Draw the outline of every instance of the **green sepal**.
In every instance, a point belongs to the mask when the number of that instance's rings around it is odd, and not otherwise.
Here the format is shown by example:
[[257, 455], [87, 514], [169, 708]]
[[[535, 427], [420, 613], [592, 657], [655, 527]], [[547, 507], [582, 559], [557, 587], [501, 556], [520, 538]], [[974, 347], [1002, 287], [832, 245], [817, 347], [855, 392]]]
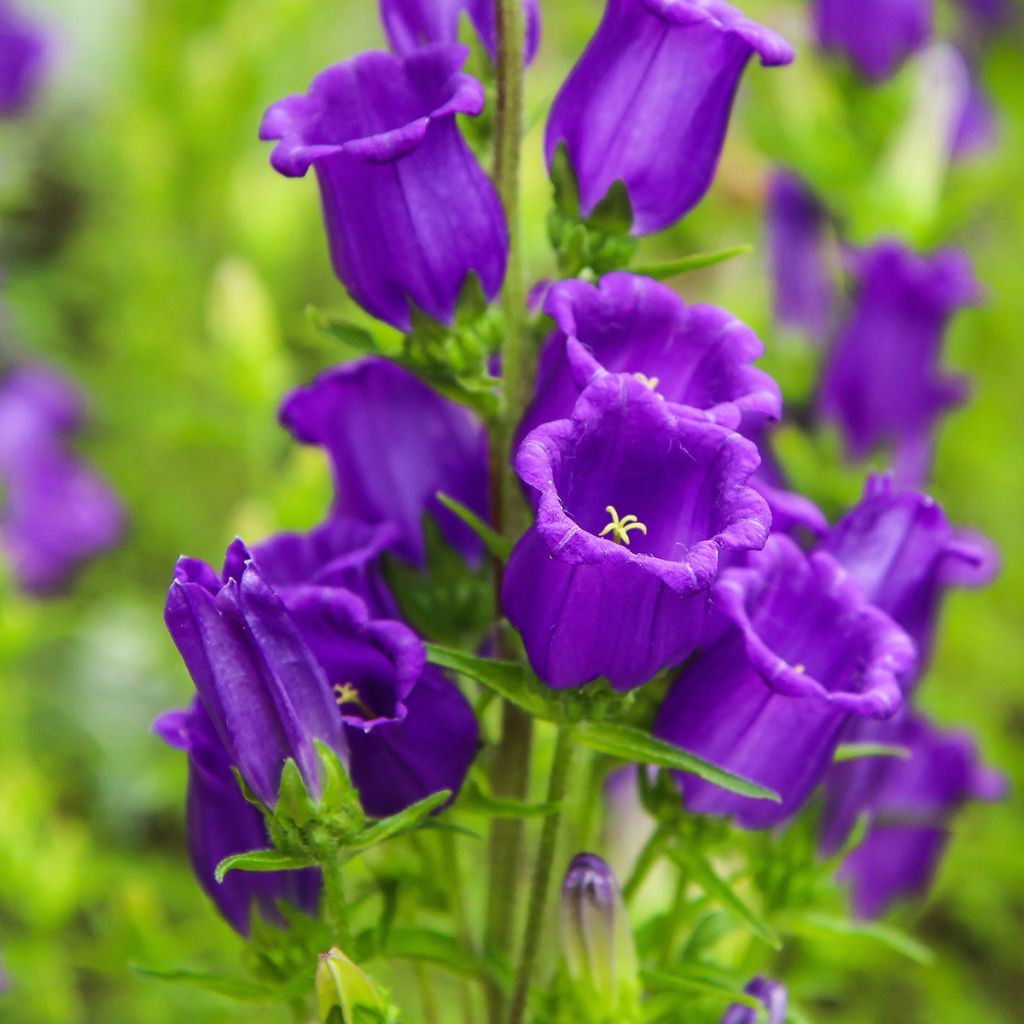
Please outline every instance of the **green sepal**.
[[633, 212], [627, 188], [623, 181], [618, 180], [613, 183], [605, 197], [597, 204], [586, 219], [588, 226], [598, 229], [605, 234], [615, 236], [628, 234], [633, 225]]
[[274, 817], [281, 821], [291, 824], [300, 829], [305, 828], [317, 815], [317, 807], [307, 789], [306, 784], [294, 759], [290, 758], [284, 764], [279, 785], [278, 796], [274, 811]]
[[481, 280], [478, 274], [474, 271], [470, 271], [467, 275], [462, 287], [457, 301], [454, 319], [455, 328], [472, 327], [487, 314], [490, 305]]
[[220, 861], [215, 870], [215, 879], [219, 884], [230, 871], [237, 870], [259, 873], [299, 869], [314, 866], [315, 862], [309, 855], [284, 853], [276, 849], [263, 849], [231, 855]]
[[593, 749], [629, 762], [654, 765], [693, 774], [705, 780], [742, 796], [781, 802], [781, 798], [774, 792], [660, 740], [633, 726], [606, 722], [583, 722], [577, 726], [576, 734], [579, 741]]
[[905, 761], [911, 759], [911, 751], [908, 747], [896, 744], [859, 742], [855, 743], [840, 744], [836, 749], [833, 763], [843, 763], [864, 758], [893, 758]]
[[348, 823], [348, 827], [355, 831], [363, 828], [366, 818], [358, 792], [352, 782], [344, 764], [336, 752], [317, 738], [314, 742], [321, 768], [322, 792], [319, 807], [320, 816], [332, 816], [336, 819], [340, 816]]
[[499, 534], [471, 510], [460, 502], [439, 490], [436, 495], [438, 501], [456, 516], [477, 535], [491, 555], [504, 563], [510, 557], [513, 545]]
[[569, 155], [567, 146], [563, 140], [557, 146], [551, 163], [550, 174], [554, 192], [555, 210], [568, 217], [578, 217], [580, 205], [578, 180]]
[[754, 247], [750, 243], [734, 246], [657, 263], [631, 267], [632, 272], [638, 275], [645, 276], [661, 281], [682, 274], [709, 267], [751, 252]]

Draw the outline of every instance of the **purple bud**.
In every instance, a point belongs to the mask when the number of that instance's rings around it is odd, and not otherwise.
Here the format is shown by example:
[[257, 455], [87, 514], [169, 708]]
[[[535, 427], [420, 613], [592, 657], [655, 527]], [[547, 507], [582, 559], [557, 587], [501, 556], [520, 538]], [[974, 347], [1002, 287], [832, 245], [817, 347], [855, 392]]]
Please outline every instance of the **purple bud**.
[[270, 161], [283, 176], [300, 177], [313, 165], [320, 183], [327, 231], [335, 271], [357, 302], [375, 316], [404, 331], [411, 328], [410, 304], [443, 323], [451, 323], [467, 275], [476, 273], [489, 299], [496, 297], [504, 277], [508, 244], [507, 228], [498, 194], [459, 131], [456, 114], [479, 115], [485, 102], [482, 84], [459, 71], [469, 51], [459, 45], [436, 45], [403, 58], [369, 51], [325, 70], [313, 82], [307, 94], [289, 96], [268, 108], [259, 132], [263, 140], [279, 140]]
[[756, 52], [765, 66], [787, 64], [794, 58], [790, 45], [773, 32], [745, 18], [739, 10], [720, 0], [609, 0], [602, 23], [554, 102], [546, 132], [546, 156], [550, 167], [560, 142], [565, 144], [579, 183], [582, 213], [589, 214], [618, 180], [625, 184], [633, 210], [633, 234], [648, 234], [664, 229], [695, 207], [709, 188], [720, 155], [736, 90], [748, 61]]
[[755, 977], [744, 989], [745, 993], [759, 1000], [767, 1010], [767, 1015], [759, 1014], [754, 1008], [741, 1004], [732, 1004], [722, 1019], [720, 1024], [785, 1024], [788, 1007], [788, 998], [786, 988], [781, 983], [761, 977]]
[[41, 28], [28, 21], [6, 0], [0, 0], [0, 117], [19, 115], [31, 104], [45, 67], [46, 40]]

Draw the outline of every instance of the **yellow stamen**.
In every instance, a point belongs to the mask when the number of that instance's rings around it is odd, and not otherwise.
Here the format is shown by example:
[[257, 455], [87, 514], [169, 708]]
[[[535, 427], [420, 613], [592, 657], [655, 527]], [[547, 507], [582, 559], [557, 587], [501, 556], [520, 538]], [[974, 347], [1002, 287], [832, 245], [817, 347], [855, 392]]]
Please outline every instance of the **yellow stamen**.
[[637, 372], [632, 375], [639, 381], [652, 391], [656, 391], [660, 382], [660, 378], [655, 376], [649, 377], [645, 374], [641, 372]]
[[352, 704], [369, 719], [375, 717], [373, 711], [362, 699], [356, 687], [350, 681], [343, 684], [334, 684], [333, 691], [335, 695], [336, 703], [340, 706], [347, 704]]
[[620, 544], [630, 545], [629, 531], [638, 530], [647, 535], [647, 528], [645, 524], [641, 523], [635, 515], [627, 515], [620, 518], [615, 508], [609, 505], [605, 508], [612, 521], [602, 530], [599, 536], [603, 537], [610, 533], [614, 542]]

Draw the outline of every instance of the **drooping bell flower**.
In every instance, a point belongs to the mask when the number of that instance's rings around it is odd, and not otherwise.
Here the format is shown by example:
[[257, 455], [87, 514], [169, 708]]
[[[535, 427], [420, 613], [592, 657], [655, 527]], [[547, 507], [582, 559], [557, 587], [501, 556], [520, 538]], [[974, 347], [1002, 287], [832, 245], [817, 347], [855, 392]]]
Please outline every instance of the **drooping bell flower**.
[[244, 936], [250, 931], [250, 915], [254, 906], [265, 919], [284, 924], [276, 903], [284, 899], [311, 914], [316, 912], [320, 888], [320, 872], [313, 868], [269, 873], [231, 872], [219, 884], [215, 879], [215, 867], [228, 856], [268, 847], [270, 843], [262, 813], [246, 801], [232, 773], [230, 758], [201, 702], [196, 698], [189, 709], [167, 712], [154, 722], [154, 730], [170, 745], [188, 752], [189, 770], [186, 819], [190, 859], [200, 885], [234, 929]]
[[756, 976], [744, 989], [745, 993], [760, 1001], [767, 1012], [767, 1017], [749, 1006], [737, 1003], [730, 1006], [721, 1020], [721, 1024], [785, 1024], [788, 1008], [788, 996], [785, 986], [776, 981]]
[[739, 796], [692, 776], [682, 777], [683, 799], [690, 812], [732, 816], [744, 828], [766, 828], [786, 820], [798, 810], [827, 771], [841, 735], [851, 716], [885, 719], [901, 707], [900, 677], [914, 662], [914, 643], [887, 615], [868, 603], [857, 585], [831, 556], [820, 552], [807, 556], [786, 535], [772, 534], [762, 552], [748, 554], [745, 565], [724, 571], [714, 589], [715, 611], [728, 625], [715, 644], [702, 650], [674, 683], [655, 723], [655, 735], [779, 794], [781, 803]]
[[[468, 16], [492, 61], [496, 61], [498, 38], [495, 3], [491, 0], [380, 0], [381, 17], [392, 49], [401, 56], [407, 56], [427, 45], [435, 43], [458, 43], [460, 22], [464, 13]], [[528, 65], [535, 57], [540, 39], [540, 15], [537, 0], [522, 0], [525, 23], [524, 58]]]
[[382, 52], [369, 52], [328, 68], [314, 80], [307, 94], [290, 96], [272, 105], [264, 116], [259, 137], [279, 141], [271, 157], [272, 166], [287, 177], [302, 177], [312, 165], [319, 179], [329, 243], [335, 271], [358, 303], [373, 315], [403, 331], [411, 328], [410, 304], [438, 321], [450, 323], [467, 276], [476, 273], [488, 298], [496, 297], [504, 277], [509, 236], [497, 191], [460, 134], [456, 114], [479, 115], [484, 104], [483, 86], [460, 70], [469, 50], [461, 45], [435, 45], [402, 58]]
[[651, 279], [625, 272], [608, 274], [595, 286], [579, 280], [560, 281], [547, 292], [544, 309], [558, 326], [541, 353], [535, 396], [519, 429], [520, 437], [542, 423], [568, 417], [583, 388], [606, 372], [631, 373], [665, 401], [692, 407], [725, 426], [737, 428], [745, 414], [777, 419], [781, 414], [781, 394], [772, 377], [750, 364], [763, 355], [763, 345], [752, 330], [722, 308], [706, 305], [687, 305], [672, 289]]
[[931, 38], [934, 18], [933, 0], [858, 0], [857, 4], [845, 0], [814, 0], [813, 11], [815, 29], [819, 43], [824, 50], [844, 55], [867, 81], [878, 82], [893, 76], [908, 57], [922, 49]]
[[832, 316], [835, 290], [830, 270], [828, 245], [829, 229], [828, 211], [802, 180], [790, 172], [780, 169], [773, 174], [769, 182], [766, 209], [766, 228], [775, 315], [779, 324], [805, 332], [814, 341], [822, 343]]
[[445, 492], [485, 519], [488, 513], [487, 442], [483, 426], [468, 410], [445, 399], [403, 369], [384, 359], [369, 357], [329, 370], [285, 398], [279, 414], [282, 422], [300, 442], [324, 446], [332, 463], [336, 492], [333, 515], [358, 518], [368, 523], [392, 523], [397, 531], [395, 553], [421, 566], [425, 560], [425, 547], [421, 519], [426, 511], [435, 517], [447, 542], [472, 561], [482, 551], [477, 537], [437, 501], [437, 491]]
[[0, 380], [0, 539], [20, 589], [36, 596], [61, 590], [85, 561], [116, 545], [124, 529], [124, 511], [107, 484], [73, 451], [68, 438], [81, 428], [84, 416], [83, 396], [67, 381], [43, 367], [25, 365], [9, 370]]
[[588, 216], [618, 180], [624, 182], [633, 209], [633, 234], [644, 235], [666, 228], [696, 206], [708, 189], [717, 166], [739, 80], [750, 58], [757, 54], [764, 66], [785, 65], [793, 60], [792, 47], [776, 33], [747, 19], [740, 10], [720, 0], [609, 0], [601, 24], [555, 100], [547, 126], [546, 155], [550, 167], [558, 146], [564, 142], [579, 184], [582, 213]]
[[826, 854], [839, 850], [860, 815], [868, 814], [869, 826], [865, 839], [845, 860], [838, 877], [850, 881], [855, 912], [866, 919], [880, 916], [890, 904], [899, 899], [924, 894], [930, 886], [949, 837], [951, 820], [968, 800], [996, 800], [1005, 796], [1005, 778], [980, 765], [972, 738], [962, 732], [941, 732], [922, 717], [903, 716], [897, 721], [877, 724], [853, 738], [905, 747], [910, 756], [906, 759], [891, 757], [863, 758], [833, 766], [830, 772], [821, 843]]
[[31, 103], [45, 67], [46, 40], [41, 28], [31, 23], [7, 0], [0, 0], [0, 117], [17, 115], [23, 112]]
[[515, 547], [506, 571], [501, 602], [509, 619], [521, 633], [531, 664], [541, 679], [554, 688], [574, 687], [605, 675], [617, 689], [626, 690], [642, 684], [666, 666], [682, 661], [698, 645], [721, 552], [760, 547], [769, 530], [769, 513], [763, 500], [745, 484], [758, 462], [755, 446], [738, 434], [689, 414], [654, 394], [646, 385], [627, 373], [600, 375], [580, 396], [570, 417], [536, 427], [517, 450], [516, 469], [523, 481], [537, 492], [537, 521]]
[[838, 522], [821, 547], [833, 556], [860, 586], [870, 602], [887, 613], [912, 637], [918, 649], [918, 669], [924, 668], [931, 653], [936, 622], [945, 593], [953, 586], [978, 587], [990, 582], [998, 568], [998, 556], [988, 540], [970, 531], [953, 529], [940, 505], [924, 493], [899, 490], [890, 474], [869, 476], [862, 500]]
[[895, 463], [899, 480], [909, 485], [919, 485], [926, 475], [931, 453], [931, 432], [940, 414], [964, 400], [967, 382], [944, 373], [939, 365], [945, 328], [957, 309], [978, 301], [980, 291], [965, 255], [956, 249], [941, 250], [928, 257], [918, 256], [896, 241], [883, 241], [871, 248], [850, 253], [851, 266], [859, 286], [850, 315], [837, 334], [821, 385], [820, 403], [823, 414], [840, 425], [848, 456], [859, 461], [881, 444], [895, 446]]
[[617, 879], [608, 864], [598, 855], [581, 852], [573, 858], [563, 881], [561, 900], [561, 924], [562, 946], [571, 984], [586, 1007], [598, 1009], [608, 1019], [633, 1019], [639, 994], [638, 963], [633, 936]]

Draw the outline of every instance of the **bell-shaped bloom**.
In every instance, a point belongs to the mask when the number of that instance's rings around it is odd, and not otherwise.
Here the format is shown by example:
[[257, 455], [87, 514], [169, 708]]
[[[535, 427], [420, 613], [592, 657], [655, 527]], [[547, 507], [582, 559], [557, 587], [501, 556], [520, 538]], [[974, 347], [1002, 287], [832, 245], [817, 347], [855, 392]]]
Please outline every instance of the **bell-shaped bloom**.
[[836, 337], [821, 386], [820, 403], [823, 414], [840, 425], [849, 457], [861, 460], [882, 443], [895, 446], [898, 477], [908, 484], [919, 484], [928, 472], [933, 424], [945, 410], [960, 403], [966, 395], [966, 381], [945, 374], [939, 365], [946, 326], [957, 309], [979, 300], [979, 289], [965, 254], [953, 249], [942, 250], [929, 257], [921, 257], [894, 241], [884, 241], [869, 249], [851, 253], [852, 270], [859, 283], [852, 311]]
[[283, 762], [293, 757], [310, 791], [319, 794], [320, 782], [314, 740], [319, 739], [348, 762], [349, 771], [367, 813], [380, 818], [442, 789], [458, 790], [475, 753], [478, 729], [471, 708], [454, 685], [425, 663], [425, 649], [417, 636], [401, 622], [371, 617], [365, 600], [338, 585], [287, 583], [275, 591], [239, 540], [229, 549], [222, 577], [198, 560], [181, 559], [167, 600], [166, 621], [228, 756], [256, 795], [267, 805], [275, 804]]
[[865, 79], [875, 82], [885, 80], [894, 74], [908, 57], [922, 49], [931, 38], [934, 18], [934, 0], [859, 0], [855, 4], [845, 0], [814, 0], [813, 15], [818, 41], [824, 50], [843, 55]]
[[786, 820], [799, 809], [827, 771], [842, 732], [852, 715], [883, 719], [897, 712], [903, 701], [899, 679], [914, 663], [914, 643], [886, 614], [870, 605], [842, 567], [826, 553], [804, 554], [788, 536], [772, 534], [762, 552], [749, 554], [745, 566], [725, 570], [714, 590], [715, 608], [727, 626], [714, 644], [702, 650], [673, 685], [655, 723], [655, 735], [779, 794], [781, 802], [741, 797], [690, 775], [682, 779], [685, 806], [694, 813], [732, 815], [743, 828], [765, 828]]
[[745, 993], [760, 1001], [767, 1012], [766, 1016], [749, 1006], [737, 1003], [730, 1006], [721, 1020], [721, 1024], [785, 1024], [788, 1008], [788, 996], [785, 986], [776, 981], [758, 976], [754, 978], [744, 989]]
[[[468, 16], [492, 61], [497, 59], [498, 36], [495, 3], [491, 0], [380, 0], [380, 14], [392, 49], [401, 56], [407, 56], [427, 45], [438, 43], [455, 43], [459, 41], [460, 20], [464, 14]], [[540, 39], [540, 17], [538, 0], [522, 0], [525, 23], [524, 57], [526, 63], [531, 63], [536, 54]]]
[[486, 519], [488, 510], [487, 441], [483, 427], [470, 411], [445, 399], [403, 369], [384, 359], [369, 357], [329, 370], [285, 398], [279, 414], [282, 422], [300, 442], [324, 446], [332, 463], [336, 492], [334, 515], [393, 525], [398, 533], [393, 547], [399, 555], [419, 565], [425, 560], [425, 544], [421, 521], [425, 511], [435, 516], [446, 540], [470, 560], [480, 555], [479, 539], [456, 517], [442, 507], [435, 496], [441, 490]]
[[9, 371], [0, 379], [0, 539], [20, 588], [34, 595], [50, 594], [67, 584], [80, 564], [117, 544], [125, 527], [123, 509], [105, 482], [77, 456], [69, 443], [69, 436], [81, 428], [84, 413], [82, 397], [70, 383], [45, 368], [25, 365]]
[[45, 68], [46, 40], [41, 28], [31, 23], [7, 0], [0, 0], [0, 117], [16, 115], [24, 111], [31, 103], [40, 79]]
[[215, 879], [215, 867], [228, 856], [268, 847], [270, 843], [262, 814], [245, 799], [231, 771], [231, 760], [201, 702], [196, 698], [189, 709], [167, 712], [154, 722], [154, 730], [170, 745], [188, 752], [189, 772], [187, 803], [187, 831], [190, 859], [199, 883], [227, 921], [242, 935], [248, 935], [253, 905], [265, 919], [284, 924], [276, 905], [278, 900], [285, 900], [312, 914], [316, 912], [320, 890], [320, 874], [318, 868], [266, 873], [230, 872], [220, 884]]
[[891, 757], [863, 758], [833, 766], [829, 776], [822, 837], [823, 851], [831, 854], [842, 846], [859, 816], [866, 814], [870, 823], [864, 841], [846, 858], [839, 875], [851, 883], [854, 910], [860, 917], [877, 918], [893, 901], [927, 892], [948, 840], [951, 820], [968, 799], [995, 800], [1005, 795], [1005, 778], [980, 765], [972, 738], [962, 732], [941, 732], [923, 718], [903, 715], [898, 721], [870, 724], [849, 738], [901, 746], [910, 753], [907, 759]]
[[542, 680], [556, 688], [574, 687], [605, 675], [618, 690], [634, 688], [691, 653], [699, 641], [721, 553], [762, 546], [771, 522], [765, 502], [745, 484], [759, 462], [754, 445], [739, 435], [661, 399], [631, 374], [600, 375], [579, 397], [570, 418], [547, 423], [532, 431], [519, 448], [515, 466], [522, 480], [537, 492], [537, 520], [516, 546], [506, 569], [502, 598], [507, 617], [521, 633], [532, 666]]
[[918, 649], [919, 668], [924, 668], [932, 648], [936, 621], [946, 592], [953, 586], [978, 587], [990, 582], [998, 568], [998, 557], [992, 545], [978, 534], [952, 528], [940, 504], [923, 493], [898, 490], [890, 474], [869, 476], [862, 500], [837, 523], [821, 547], [839, 562], [863, 590], [868, 600], [891, 616], [910, 635]]
[[802, 180], [788, 171], [777, 170], [769, 182], [766, 210], [766, 232], [776, 320], [782, 325], [804, 331], [813, 341], [823, 341], [832, 316], [835, 290], [830, 270], [828, 249], [829, 229], [828, 211]]
[[302, 177], [313, 165], [320, 183], [327, 233], [335, 272], [357, 302], [375, 316], [402, 330], [411, 329], [411, 305], [441, 322], [450, 323], [467, 276], [476, 273], [489, 299], [500, 291], [507, 259], [508, 233], [500, 200], [488, 177], [460, 133], [456, 114], [479, 115], [485, 102], [482, 84], [460, 71], [468, 51], [460, 45], [436, 45], [402, 58], [382, 52], [368, 52], [327, 69], [314, 80], [307, 94], [289, 96], [268, 108], [259, 131], [263, 140], [279, 139], [270, 162], [285, 177]]
[[638, 973], [639, 966], [632, 932], [617, 879], [608, 864], [596, 854], [580, 853], [574, 857], [564, 878], [561, 897], [561, 924], [562, 946], [571, 982], [585, 1003], [599, 1008], [608, 1019], [628, 1019], [628, 1009], [635, 1009], [639, 990]]
[[788, 64], [794, 57], [791, 46], [774, 32], [753, 22], [724, 0], [608, 0], [603, 21], [554, 102], [547, 128], [546, 155], [550, 167], [559, 144], [565, 145], [579, 184], [582, 214], [589, 215], [618, 180], [624, 183], [633, 208], [633, 234], [650, 234], [669, 226], [695, 207], [709, 188], [718, 163], [740, 77], [754, 53], [765, 66]]
[[558, 326], [541, 353], [535, 396], [519, 428], [522, 437], [537, 425], [569, 416], [581, 391], [598, 376], [608, 372], [633, 374], [664, 400], [704, 412], [708, 418], [735, 429], [746, 414], [777, 419], [781, 414], [781, 394], [772, 377], [750, 364], [763, 355], [763, 345], [752, 330], [722, 308], [706, 305], [687, 305], [672, 289], [651, 279], [622, 271], [604, 276], [597, 286], [576, 279], [559, 282], [547, 292], [544, 309]]

